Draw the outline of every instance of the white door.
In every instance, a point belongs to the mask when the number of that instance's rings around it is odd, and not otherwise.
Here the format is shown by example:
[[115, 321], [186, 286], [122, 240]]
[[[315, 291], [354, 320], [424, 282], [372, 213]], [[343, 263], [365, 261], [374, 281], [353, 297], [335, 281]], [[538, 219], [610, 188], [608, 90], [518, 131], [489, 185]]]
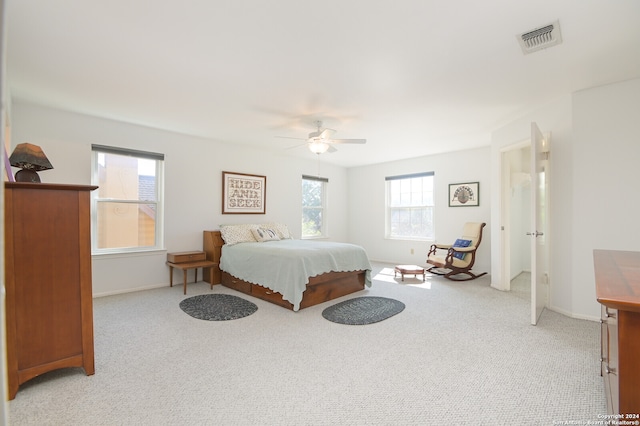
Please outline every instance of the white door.
[[536, 123], [532, 123], [531, 128], [531, 179], [531, 206], [532, 210], [531, 219], [531, 232], [526, 234], [531, 237], [531, 324], [536, 325], [547, 302], [547, 295], [548, 273], [547, 265], [549, 246], [547, 207], [548, 207], [548, 186], [549, 140], [543, 136]]

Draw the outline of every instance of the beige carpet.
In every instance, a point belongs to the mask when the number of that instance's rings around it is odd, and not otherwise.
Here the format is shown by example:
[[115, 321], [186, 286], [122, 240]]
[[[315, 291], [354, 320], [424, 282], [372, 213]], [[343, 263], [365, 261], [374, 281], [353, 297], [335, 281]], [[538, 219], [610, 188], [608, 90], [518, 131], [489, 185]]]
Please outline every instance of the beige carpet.
[[[393, 278], [393, 265], [375, 264], [373, 288], [341, 299], [368, 295], [394, 298], [406, 304], [404, 311], [382, 322], [364, 326], [347, 326], [326, 321], [320, 313], [333, 301], [295, 313], [242, 294], [260, 307], [252, 316], [232, 321], [201, 321], [186, 315], [177, 304], [186, 297], [212, 292], [206, 283], [190, 284], [185, 297], [180, 286], [102, 298], [94, 300], [96, 375], [87, 377], [78, 368], [51, 372], [24, 384], [9, 406], [12, 425], [435, 425], [448, 424], [491, 425], [551, 425], [555, 421], [589, 421], [605, 413], [603, 384], [599, 372], [599, 325], [546, 311], [537, 327], [529, 325], [529, 300], [490, 288], [488, 276], [472, 282], [456, 283], [428, 275], [426, 283], [406, 277], [403, 285]], [[216, 285], [213, 293], [240, 294]]]

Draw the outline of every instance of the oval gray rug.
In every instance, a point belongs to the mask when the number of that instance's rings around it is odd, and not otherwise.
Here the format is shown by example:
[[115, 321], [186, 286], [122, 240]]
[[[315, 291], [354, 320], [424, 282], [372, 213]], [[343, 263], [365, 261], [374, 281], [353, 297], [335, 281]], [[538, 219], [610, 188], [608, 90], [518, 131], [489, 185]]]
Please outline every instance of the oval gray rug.
[[402, 302], [389, 298], [368, 296], [355, 298], [338, 303], [323, 310], [322, 315], [327, 320], [337, 323], [351, 325], [364, 325], [379, 322], [389, 318], [403, 311], [405, 306]]
[[242, 318], [250, 315], [257, 311], [258, 307], [253, 303], [242, 298], [236, 296], [224, 294], [206, 294], [191, 297], [181, 301], [179, 305], [182, 310], [189, 315], [198, 319], [212, 321], [221, 321], [232, 320]]

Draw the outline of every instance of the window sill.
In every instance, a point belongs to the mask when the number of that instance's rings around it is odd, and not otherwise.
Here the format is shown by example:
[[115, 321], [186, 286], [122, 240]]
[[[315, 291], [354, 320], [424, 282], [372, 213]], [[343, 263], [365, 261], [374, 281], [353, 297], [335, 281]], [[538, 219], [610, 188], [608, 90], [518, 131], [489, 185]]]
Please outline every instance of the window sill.
[[435, 239], [431, 238], [421, 238], [401, 237], [389, 236], [385, 236], [386, 241], [387, 240], [400, 241], [415, 241], [420, 242], [435, 243]]
[[155, 256], [159, 254], [166, 254], [167, 250], [166, 248], [162, 249], [156, 249], [142, 250], [130, 251], [110, 252], [92, 253], [92, 258], [97, 259], [125, 258], [135, 257], [142, 256]]

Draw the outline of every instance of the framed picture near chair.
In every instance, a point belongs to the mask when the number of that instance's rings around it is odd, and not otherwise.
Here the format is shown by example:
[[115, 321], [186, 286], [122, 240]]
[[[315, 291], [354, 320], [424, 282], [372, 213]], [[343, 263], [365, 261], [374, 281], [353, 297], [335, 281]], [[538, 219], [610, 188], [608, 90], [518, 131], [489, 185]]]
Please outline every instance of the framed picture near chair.
[[479, 206], [479, 182], [471, 182], [469, 183], [458, 183], [449, 185], [449, 207], [462, 207]]

